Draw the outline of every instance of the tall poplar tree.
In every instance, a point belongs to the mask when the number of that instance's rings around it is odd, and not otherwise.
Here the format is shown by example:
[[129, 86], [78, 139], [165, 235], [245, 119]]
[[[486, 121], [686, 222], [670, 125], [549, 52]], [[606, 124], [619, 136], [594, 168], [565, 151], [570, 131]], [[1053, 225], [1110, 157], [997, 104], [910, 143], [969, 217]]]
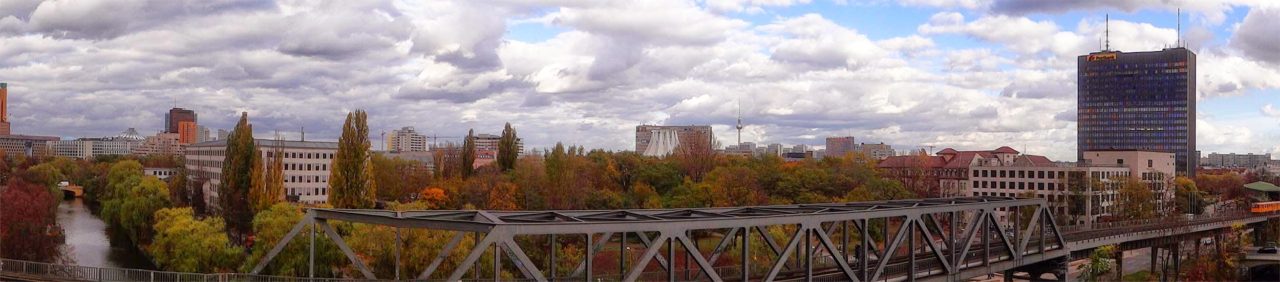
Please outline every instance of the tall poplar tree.
[[517, 137], [516, 132], [509, 123], [506, 123], [500, 139], [499, 144], [497, 160], [500, 167], [503, 171], [509, 171], [515, 168], [519, 152]]
[[367, 115], [363, 110], [357, 110], [347, 115], [339, 142], [339, 147], [331, 166], [329, 186], [329, 203], [338, 208], [374, 208], [376, 196], [376, 186], [374, 182], [370, 150], [371, 144], [368, 138]]
[[461, 154], [461, 158], [462, 160], [460, 170], [461, 174], [464, 179], [471, 176], [474, 169], [474, 164], [476, 156], [476, 148], [474, 134], [473, 130], [469, 130], [468, 134], [465, 139]]
[[241, 118], [227, 139], [218, 197], [220, 206], [218, 208], [227, 222], [227, 227], [236, 234], [246, 234], [251, 231], [253, 214], [248, 198], [249, 192], [253, 184], [253, 164], [256, 159], [257, 152], [252, 131], [252, 126], [248, 123], [247, 113], [242, 113]]
[[279, 137], [277, 137], [275, 146], [269, 153], [265, 161], [261, 161], [261, 154], [257, 155], [260, 160], [255, 162], [255, 168], [254, 177], [255, 182], [254, 187], [249, 196], [252, 203], [252, 208], [255, 213], [269, 209], [271, 206], [284, 200], [283, 169], [283, 146]]

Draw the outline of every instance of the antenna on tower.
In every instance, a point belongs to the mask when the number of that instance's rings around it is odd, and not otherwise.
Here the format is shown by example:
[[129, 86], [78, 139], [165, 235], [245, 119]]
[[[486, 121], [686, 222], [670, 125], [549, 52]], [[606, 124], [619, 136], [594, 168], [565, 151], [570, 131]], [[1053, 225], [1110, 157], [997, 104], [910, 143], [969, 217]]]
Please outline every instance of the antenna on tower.
[[1183, 47], [1183, 44], [1181, 38], [1181, 10], [1179, 7], [1177, 10], [1177, 39], [1175, 43], [1175, 47]]
[[737, 119], [737, 123], [736, 127], [737, 131], [737, 144], [740, 148], [742, 144], [741, 139], [741, 132], [744, 127], [742, 122], [741, 99], [740, 95], [737, 100], [737, 106], [738, 110]]
[[1105, 27], [1104, 36], [1105, 40], [1105, 44], [1104, 51], [1110, 51], [1109, 44], [1109, 14], [1106, 14], [1104, 22]]

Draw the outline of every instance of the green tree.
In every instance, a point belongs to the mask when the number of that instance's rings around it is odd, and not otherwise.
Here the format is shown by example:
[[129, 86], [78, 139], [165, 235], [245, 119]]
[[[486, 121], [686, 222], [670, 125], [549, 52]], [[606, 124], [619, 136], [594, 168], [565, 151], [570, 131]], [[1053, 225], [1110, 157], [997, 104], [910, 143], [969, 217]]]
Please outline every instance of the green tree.
[[[250, 256], [240, 268], [242, 272], [251, 271], [257, 264], [304, 216], [302, 208], [294, 204], [281, 202], [273, 205], [269, 208], [258, 213], [254, 218], [253, 227], [256, 240]], [[304, 277], [308, 275], [311, 226], [307, 226], [279, 253], [272, 260], [262, 272], [267, 274], [298, 277]], [[321, 231], [317, 230], [315, 241], [316, 277], [335, 277], [337, 273], [333, 272], [331, 266], [337, 266], [347, 264], [347, 259], [330, 239]]]
[[1118, 198], [1121, 209], [1121, 216], [1127, 219], [1145, 219], [1154, 217], [1156, 215], [1154, 194], [1146, 184], [1137, 179], [1131, 178], [1122, 178], [1118, 177], [1112, 179], [1112, 182], [1119, 184]]
[[134, 244], [143, 245], [148, 244], [151, 240], [152, 226], [155, 221], [153, 216], [156, 211], [172, 206], [169, 200], [170, 194], [164, 182], [153, 176], [145, 176], [134, 187], [129, 187], [117, 197], [114, 197], [102, 203], [101, 217], [118, 234], [127, 236]]
[[519, 154], [518, 139], [516, 132], [512, 127], [510, 123], [506, 123], [499, 143], [497, 161], [501, 170], [505, 172], [513, 169], [517, 163], [517, 159]]
[[469, 130], [468, 134], [465, 138], [461, 153], [461, 161], [460, 168], [461, 176], [464, 178], [470, 177], [474, 170], [474, 166], [476, 155], [476, 150], [475, 139], [473, 130]]
[[253, 171], [254, 163], [260, 163], [260, 159], [253, 136], [252, 127], [249, 123], [247, 113], [242, 113], [240, 120], [227, 138], [224, 161], [221, 173], [221, 180], [218, 195], [218, 199], [220, 204], [218, 208], [226, 220], [229, 230], [236, 234], [246, 234], [250, 231], [253, 212], [249, 199], [249, 195], [254, 183], [254, 176]]
[[166, 208], [155, 212], [156, 221], [154, 225], [155, 238], [151, 245], [146, 247], [147, 252], [160, 268], [169, 271], [204, 273], [233, 271], [238, 264], [243, 252], [232, 244], [224, 230], [224, 221], [217, 217], [209, 217], [202, 220], [195, 219], [193, 211], [189, 206], [184, 208]]
[[1205, 203], [1203, 200], [1205, 193], [1198, 189], [1194, 180], [1180, 176], [1174, 179], [1175, 197], [1175, 202], [1178, 212], [1184, 214], [1199, 214], [1203, 213]]
[[1080, 270], [1078, 278], [1082, 281], [1107, 281], [1104, 275], [1111, 270], [1114, 259], [1115, 246], [1109, 245], [1096, 248], [1090, 255], [1087, 263], [1079, 265], [1077, 269]]
[[27, 182], [41, 186], [48, 191], [48, 201], [54, 204], [55, 210], [57, 203], [61, 201], [63, 194], [57, 186], [60, 181], [68, 180], [66, 175], [59, 169], [51, 163], [42, 163], [28, 168], [23, 175]]
[[338, 208], [351, 208], [366, 209], [375, 207], [377, 191], [371, 160], [370, 143], [368, 137], [367, 114], [362, 110], [357, 110], [347, 115], [339, 142], [339, 146], [330, 172], [329, 191], [329, 203]]

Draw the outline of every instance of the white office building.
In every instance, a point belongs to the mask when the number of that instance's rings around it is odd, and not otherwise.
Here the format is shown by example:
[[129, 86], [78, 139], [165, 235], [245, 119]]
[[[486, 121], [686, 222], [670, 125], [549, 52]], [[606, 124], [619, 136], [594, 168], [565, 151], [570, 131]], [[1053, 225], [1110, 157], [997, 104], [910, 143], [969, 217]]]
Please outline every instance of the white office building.
[[[329, 173], [331, 164], [338, 147], [337, 142], [290, 141], [259, 139], [255, 141], [264, 162], [273, 158], [275, 148], [283, 148], [284, 182], [286, 200], [313, 204], [327, 202]], [[188, 145], [185, 152], [186, 166], [192, 179], [189, 183], [201, 183], [206, 202], [216, 209], [218, 193], [217, 188], [220, 183], [222, 166], [225, 158], [226, 139]]]

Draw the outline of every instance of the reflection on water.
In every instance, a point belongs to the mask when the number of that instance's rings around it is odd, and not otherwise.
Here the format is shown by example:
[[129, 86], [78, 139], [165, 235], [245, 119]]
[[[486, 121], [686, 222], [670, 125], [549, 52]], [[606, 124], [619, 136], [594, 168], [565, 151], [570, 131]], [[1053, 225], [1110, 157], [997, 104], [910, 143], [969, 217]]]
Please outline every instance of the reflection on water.
[[97, 216], [93, 214], [80, 197], [63, 201], [58, 207], [58, 221], [65, 230], [68, 257], [74, 260], [74, 264], [85, 266], [148, 269], [155, 269], [150, 261], [127, 242], [118, 242], [114, 247], [108, 236], [106, 224]]

